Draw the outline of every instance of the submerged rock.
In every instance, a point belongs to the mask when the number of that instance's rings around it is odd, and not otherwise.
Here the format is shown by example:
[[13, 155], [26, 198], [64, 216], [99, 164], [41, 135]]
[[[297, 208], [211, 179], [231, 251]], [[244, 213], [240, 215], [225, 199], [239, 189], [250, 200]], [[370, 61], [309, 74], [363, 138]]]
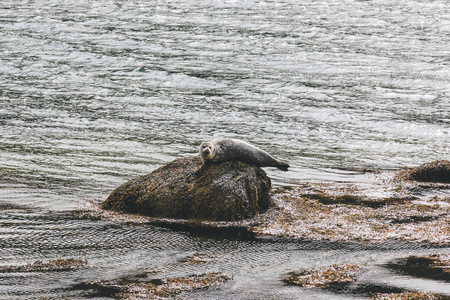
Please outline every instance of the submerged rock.
[[118, 299], [183, 299], [192, 292], [199, 290], [216, 289], [221, 285], [233, 279], [223, 273], [215, 272], [208, 272], [206, 273], [189, 275], [184, 277], [164, 277], [155, 279], [151, 279], [151, 274], [144, 274], [137, 278], [128, 278], [126, 277], [111, 281], [102, 281], [86, 282], [76, 287], [87, 290], [97, 291], [96, 296], [103, 296], [112, 297]]
[[382, 242], [390, 240], [398, 240], [445, 245], [449, 245], [449, 231], [450, 217], [448, 213], [450, 202], [450, 192], [446, 189], [428, 189], [428, 194], [424, 194], [422, 189], [417, 188], [410, 190], [394, 181], [390, 184], [386, 181], [382, 181], [378, 185], [368, 185], [345, 183], [304, 183], [300, 186], [292, 187], [280, 187], [272, 191], [272, 197], [275, 207], [254, 219], [255, 224], [250, 228], [256, 236], [273, 236], [283, 238], [296, 238], [316, 240], [375, 242]]
[[103, 209], [129, 213], [135, 213], [152, 217], [165, 218], [232, 221], [248, 218], [265, 211], [271, 206], [269, 193], [271, 186], [271, 182], [264, 171], [258, 167], [239, 161], [226, 162], [218, 165], [212, 164], [203, 164], [201, 157], [188, 157], [178, 159], [148, 174], [129, 181], [117, 188], [105, 201], [102, 205]]
[[60, 271], [65, 271], [74, 270], [85, 267], [87, 263], [86, 260], [71, 258], [66, 259], [57, 259], [46, 261], [38, 261], [31, 263], [23, 265], [19, 265], [5, 266], [0, 267], [0, 272], [37, 272]]
[[287, 283], [307, 288], [318, 287], [329, 287], [332, 285], [343, 284], [347, 284], [355, 281], [364, 269], [358, 265], [342, 264], [335, 264], [333, 265], [314, 268], [309, 270], [305, 270], [299, 273], [293, 274], [289, 277], [283, 280]]
[[434, 254], [436, 255], [420, 256], [411, 256], [404, 258], [397, 259], [387, 264], [386, 266], [403, 274], [411, 276], [434, 279], [435, 280], [442, 280], [450, 283], [450, 254]]
[[197, 253], [193, 255], [185, 257], [180, 260], [180, 262], [192, 264], [205, 264], [210, 262], [218, 258], [219, 256], [218, 254], [210, 253]]
[[422, 182], [431, 182], [450, 183], [450, 161], [446, 160], [438, 160], [429, 163], [423, 164], [417, 167], [404, 170], [400, 173], [400, 176], [408, 180], [412, 180]]
[[394, 293], [377, 293], [373, 295], [370, 299], [373, 300], [442, 300], [446, 299], [446, 296], [442, 295], [437, 295], [428, 293], [418, 292], [414, 292], [404, 291], [406, 292]]
[[296, 273], [291, 273], [291, 275], [283, 280], [286, 284], [299, 286], [303, 288], [318, 288], [338, 294], [346, 294], [364, 297], [370, 297], [371, 300], [438, 300], [449, 299], [446, 295], [421, 292], [412, 291], [392, 285], [387, 282], [382, 284], [368, 282], [360, 279], [362, 275], [367, 269], [358, 265], [350, 264], [332, 264], [334, 265], [316, 267]]

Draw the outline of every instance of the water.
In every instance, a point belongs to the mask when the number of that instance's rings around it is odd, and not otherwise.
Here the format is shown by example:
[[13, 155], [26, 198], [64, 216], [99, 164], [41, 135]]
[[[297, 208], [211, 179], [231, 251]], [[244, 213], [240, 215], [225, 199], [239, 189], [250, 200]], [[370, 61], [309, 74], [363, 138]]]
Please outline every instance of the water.
[[[0, 204], [2, 208], [0, 262], [4, 264], [65, 256], [87, 257], [91, 268], [61, 275], [48, 275], [52, 285], [33, 275], [2, 277], [0, 293], [24, 297], [34, 293], [61, 294], [68, 285], [105, 274], [112, 277], [141, 268], [136, 258], [146, 267], [162, 260], [168, 263], [196, 251], [228, 252], [231, 242], [203, 240], [191, 235], [149, 227], [137, 228], [97, 221], [74, 220], [65, 213], [77, 208], [80, 201], [89, 198], [103, 198], [126, 180], [146, 173], [178, 157], [195, 154], [200, 143], [215, 137], [232, 137], [244, 139], [289, 162], [292, 167], [289, 173], [266, 169], [275, 185], [295, 184], [302, 181], [367, 181], [360, 171], [367, 168], [396, 169], [450, 157], [450, 4], [443, 0], [356, 1], [352, 0], [306, 1], [37, 1], [1, 1], [0, 11]], [[238, 263], [224, 257], [224, 269], [235, 278], [232, 287], [214, 292], [218, 298], [244, 293], [262, 298], [280, 294], [288, 298], [300, 292], [297, 288], [283, 286], [279, 279], [286, 273], [321, 262], [323, 254], [329, 262], [361, 260], [365, 263], [384, 260], [376, 250], [356, 249], [323, 250], [317, 255], [320, 244], [304, 249], [299, 245], [257, 245], [237, 242], [235, 254], [242, 258]], [[401, 249], [389, 248], [388, 257], [416, 253], [413, 245]], [[306, 296], [328, 298], [328, 293], [302, 291]], [[291, 262], [271, 272], [280, 259]], [[248, 257], [254, 249], [261, 249], [257, 256]], [[183, 266], [175, 264], [174, 270], [183, 273]], [[155, 247], [154, 238], [165, 246]], [[251, 264], [241, 269], [242, 261]]]

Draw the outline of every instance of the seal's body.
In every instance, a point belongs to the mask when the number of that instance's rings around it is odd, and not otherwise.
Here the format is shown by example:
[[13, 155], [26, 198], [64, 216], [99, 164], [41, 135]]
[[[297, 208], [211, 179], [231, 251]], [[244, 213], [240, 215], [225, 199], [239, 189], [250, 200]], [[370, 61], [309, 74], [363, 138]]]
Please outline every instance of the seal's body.
[[228, 161], [242, 161], [261, 167], [275, 167], [286, 172], [290, 166], [276, 159], [266, 152], [246, 142], [235, 139], [217, 139], [209, 142], [202, 143], [200, 147], [200, 155], [205, 162], [220, 163]]

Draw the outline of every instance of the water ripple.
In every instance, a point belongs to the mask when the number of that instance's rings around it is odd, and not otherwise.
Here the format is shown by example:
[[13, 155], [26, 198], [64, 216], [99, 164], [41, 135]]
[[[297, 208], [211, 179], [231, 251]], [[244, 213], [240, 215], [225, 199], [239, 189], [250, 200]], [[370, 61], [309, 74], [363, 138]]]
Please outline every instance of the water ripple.
[[[70, 281], [79, 282], [84, 279], [97, 279], [100, 273], [112, 279], [136, 270], [161, 266], [175, 274], [224, 270], [236, 277], [228, 291], [210, 291], [219, 298], [253, 299], [278, 298], [295, 299], [299, 291], [280, 286], [279, 279], [285, 273], [321, 262], [356, 261], [369, 264], [380, 260], [379, 251], [389, 257], [426, 250], [400, 244], [369, 247], [336, 244], [222, 241], [151, 227], [122, 225], [100, 221], [77, 220], [59, 212], [75, 208], [80, 199], [105, 196], [125, 180], [147, 173], [178, 157], [196, 154], [199, 142], [219, 136], [242, 138], [289, 162], [292, 172], [267, 171], [275, 185], [295, 184], [301, 181], [366, 181], [357, 170], [366, 168], [395, 169], [440, 159], [448, 159], [450, 144], [450, 67], [448, 55], [450, 40], [450, 6], [445, 0], [356, 1], [350, 0], [310, 1], [125, 1], [2, 1], [0, 5], [0, 181], [0, 263], [5, 264], [67, 256], [84, 257], [93, 264], [86, 270], [78, 270], [66, 280], [57, 275], [2, 275], [2, 296], [32, 297], [35, 293], [57, 297], [70, 294]], [[202, 265], [190, 265], [182, 262], [183, 258], [198, 252], [217, 254], [217, 261]], [[306, 298], [329, 299], [327, 293], [300, 291]]]

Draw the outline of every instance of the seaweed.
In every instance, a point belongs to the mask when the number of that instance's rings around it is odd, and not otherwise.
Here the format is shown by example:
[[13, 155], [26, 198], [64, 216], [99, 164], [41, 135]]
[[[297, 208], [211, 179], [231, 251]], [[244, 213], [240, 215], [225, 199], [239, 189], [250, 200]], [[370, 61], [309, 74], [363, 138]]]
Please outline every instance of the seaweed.
[[432, 162], [423, 164], [417, 167], [413, 168], [408, 168], [399, 173], [399, 177], [406, 180], [412, 180], [422, 182], [429, 182], [450, 183], [450, 161], [446, 160], [437, 160]]
[[427, 278], [435, 280], [439, 280], [443, 281], [450, 282], [450, 254], [433, 254], [435, 255], [421, 256], [409, 256], [405, 258], [396, 259], [386, 264], [386, 268], [387, 267], [398, 272], [402, 274], [416, 277]]
[[292, 274], [291, 276], [282, 280], [286, 283], [303, 287], [308, 288], [317, 287], [326, 288], [334, 287], [347, 284], [355, 281], [358, 276], [362, 273], [363, 269], [362, 267], [356, 265], [346, 264], [334, 264], [330, 266], [324, 266], [302, 271], [301, 272]]
[[171, 277], [146, 279], [146, 274], [140, 274], [143, 276], [133, 277], [125, 277], [110, 281], [100, 281], [84, 282], [75, 286], [74, 289], [90, 291], [91, 296], [97, 296], [112, 297], [118, 299], [148, 299], [173, 298], [197, 290], [212, 289], [232, 279], [230, 277], [218, 272], [208, 272], [206, 273], [189, 275], [184, 277]]
[[85, 267], [88, 261], [81, 259], [69, 258], [67, 259], [57, 259], [46, 261], [38, 261], [22, 265], [18, 265], [0, 266], [0, 272], [39, 272], [62, 271], [66, 271], [78, 269]]

